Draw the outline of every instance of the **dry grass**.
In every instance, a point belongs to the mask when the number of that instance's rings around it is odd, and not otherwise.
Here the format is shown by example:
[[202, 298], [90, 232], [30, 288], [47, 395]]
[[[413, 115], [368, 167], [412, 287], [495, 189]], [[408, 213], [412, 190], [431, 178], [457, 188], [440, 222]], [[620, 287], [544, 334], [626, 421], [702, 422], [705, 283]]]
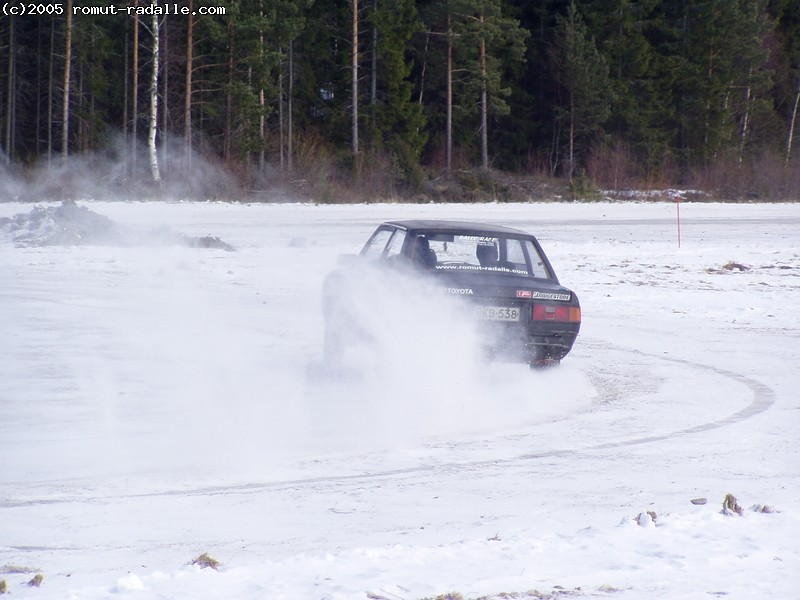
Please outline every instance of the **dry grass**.
[[[555, 586], [552, 592], [542, 592], [538, 590], [531, 590], [524, 592], [499, 592], [501, 593], [477, 597], [476, 600], [561, 600], [567, 598], [572, 598], [585, 595], [580, 587], [570, 590], [566, 589], [561, 586]], [[453, 591], [439, 595], [434, 598], [423, 598], [420, 600], [464, 600], [464, 597], [461, 593]], [[603, 586], [598, 590], [605, 593], [620, 591], [616, 588], [608, 586]]]
[[738, 501], [733, 494], [728, 493], [725, 497], [722, 507], [721, 513], [727, 515], [734, 515], [732, 514], [742, 515], [744, 511], [738, 503]]
[[211, 568], [215, 570], [219, 570], [220, 562], [212, 557], [208, 553], [203, 553], [192, 560], [190, 564], [199, 566], [202, 568]]
[[715, 159], [709, 164], [692, 169], [688, 176], [687, 183], [689, 187], [706, 191], [723, 200], [753, 201], [800, 201], [800, 157], [795, 157], [788, 165], [780, 154], [766, 152], [756, 156], [740, 160], [735, 156], [721, 156]]
[[38, 569], [16, 565], [11, 564], [0, 567], [0, 573], [5, 574], [23, 574], [34, 573], [38, 571]]

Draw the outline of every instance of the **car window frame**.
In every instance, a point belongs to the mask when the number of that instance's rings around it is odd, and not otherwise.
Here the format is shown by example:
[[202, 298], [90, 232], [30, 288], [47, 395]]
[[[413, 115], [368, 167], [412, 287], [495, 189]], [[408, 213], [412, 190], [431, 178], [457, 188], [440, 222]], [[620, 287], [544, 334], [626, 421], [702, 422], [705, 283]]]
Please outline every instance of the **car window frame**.
[[[529, 238], [520, 238], [522, 249], [528, 263], [528, 269], [531, 277], [542, 279], [542, 277], [537, 276], [534, 271], [538, 270], [534, 266], [534, 262], [533, 258], [530, 254], [530, 246], [532, 246], [536, 253], [537, 258], [541, 259], [541, 265], [546, 275], [545, 279], [552, 280], [556, 280], [555, 275], [543, 251], [535, 239]], [[535, 262], [538, 264], [539, 260]]]
[[[379, 261], [384, 259], [387, 249], [395, 235], [397, 228], [392, 226], [380, 225], [368, 239], [364, 245], [360, 253], [361, 257], [367, 260]], [[380, 249], [380, 251], [376, 245], [374, 254], [367, 251], [372, 248], [373, 242], [384, 232], [388, 232], [389, 236]]]

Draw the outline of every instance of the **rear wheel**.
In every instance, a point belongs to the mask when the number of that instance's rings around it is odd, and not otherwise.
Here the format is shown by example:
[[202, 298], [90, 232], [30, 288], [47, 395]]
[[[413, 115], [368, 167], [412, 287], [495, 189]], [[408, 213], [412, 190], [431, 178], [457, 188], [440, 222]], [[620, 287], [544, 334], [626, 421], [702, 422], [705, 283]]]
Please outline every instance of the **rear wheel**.
[[550, 368], [558, 366], [560, 363], [562, 356], [557, 350], [555, 351], [551, 348], [544, 346], [538, 346], [529, 354], [528, 363], [531, 368], [537, 370]]
[[560, 363], [560, 359], [552, 358], [539, 358], [529, 361], [529, 365], [531, 369], [540, 370], [552, 368], [557, 367]]
[[338, 305], [333, 305], [325, 312], [325, 331], [323, 341], [323, 363], [326, 370], [334, 372], [353, 369], [354, 353], [358, 350], [359, 346], [365, 344], [368, 340], [357, 320], [352, 313], [342, 309]]

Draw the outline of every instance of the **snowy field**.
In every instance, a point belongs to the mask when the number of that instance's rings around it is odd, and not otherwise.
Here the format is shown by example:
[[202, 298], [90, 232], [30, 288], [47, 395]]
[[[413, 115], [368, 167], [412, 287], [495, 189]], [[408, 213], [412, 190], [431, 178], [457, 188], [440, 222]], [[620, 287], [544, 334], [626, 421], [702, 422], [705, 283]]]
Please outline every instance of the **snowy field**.
[[[12, 599], [357, 599], [418, 600], [425, 598], [560, 598], [797, 600], [800, 589], [800, 204], [744, 205], [682, 203], [682, 238], [678, 248], [675, 204], [377, 205], [342, 206], [79, 202], [68, 218], [54, 217], [56, 205], [0, 203], [0, 579]], [[320, 374], [320, 283], [342, 253], [355, 253], [380, 220], [415, 217], [459, 218], [514, 226], [537, 234], [562, 282], [580, 294], [584, 323], [574, 350], [558, 368], [537, 372], [511, 364], [482, 365], [452, 349], [469, 338], [451, 324], [445, 341], [413, 328], [401, 307], [385, 306], [386, 340], [408, 351], [425, 341], [424, 361], [397, 359], [341, 381]], [[722, 510], [727, 493], [734, 495], [742, 511]], [[214, 568], [192, 562], [204, 553], [219, 562]]]

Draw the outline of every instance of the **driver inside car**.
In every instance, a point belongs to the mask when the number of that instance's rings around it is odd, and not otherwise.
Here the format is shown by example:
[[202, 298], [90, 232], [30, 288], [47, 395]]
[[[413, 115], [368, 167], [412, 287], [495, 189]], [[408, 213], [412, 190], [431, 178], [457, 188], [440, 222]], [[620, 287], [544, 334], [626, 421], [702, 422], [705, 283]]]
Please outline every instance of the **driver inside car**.
[[494, 244], [479, 244], [476, 249], [476, 256], [481, 266], [485, 268], [490, 267], [496, 267], [499, 265], [497, 248]]
[[423, 269], [431, 269], [436, 265], [437, 259], [435, 251], [431, 249], [428, 239], [424, 237], [418, 236], [414, 240], [411, 250], [410, 260], [413, 266]]

